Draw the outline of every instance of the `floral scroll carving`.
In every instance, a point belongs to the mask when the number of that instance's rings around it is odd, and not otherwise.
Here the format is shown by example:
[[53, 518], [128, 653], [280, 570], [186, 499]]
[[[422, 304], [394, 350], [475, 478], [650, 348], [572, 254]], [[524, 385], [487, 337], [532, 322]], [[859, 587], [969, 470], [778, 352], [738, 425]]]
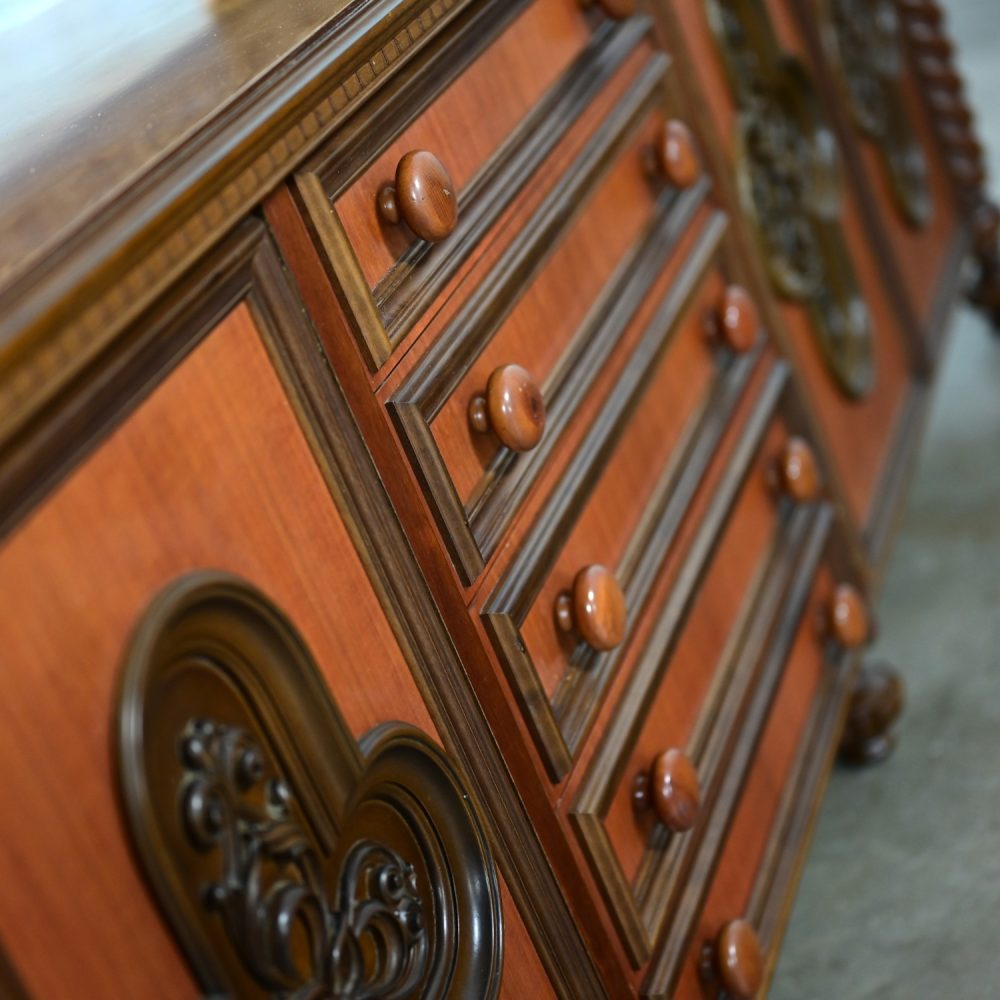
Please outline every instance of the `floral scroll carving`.
[[897, 206], [911, 224], [922, 227], [930, 221], [932, 208], [927, 162], [904, 104], [901, 82], [905, 61], [899, 14], [894, 0], [822, 0], [822, 23], [825, 45], [839, 72], [840, 82], [855, 122], [862, 132], [875, 141]]
[[394, 1000], [459, 996], [496, 997], [502, 961], [502, 918], [498, 883], [486, 836], [459, 773], [435, 743], [410, 726], [388, 723], [355, 743], [298, 634], [279, 610], [257, 591], [232, 576], [198, 573], [178, 581], [153, 602], [139, 625], [124, 666], [117, 747], [124, 809], [141, 865], [205, 992], [214, 996], [279, 997], [285, 1000]]
[[738, 109], [735, 141], [741, 203], [757, 232], [773, 282], [783, 296], [802, 302], [810, 311], [819, 346], [828, 370], [844, 394], [859, 398], [870, 390], [874, 377], [871, 322], [840, 229], [841, 183], [839, 153], [810, 79], [801, 63], [781, 51], [761, 0], [706, 0], [709, 16]]

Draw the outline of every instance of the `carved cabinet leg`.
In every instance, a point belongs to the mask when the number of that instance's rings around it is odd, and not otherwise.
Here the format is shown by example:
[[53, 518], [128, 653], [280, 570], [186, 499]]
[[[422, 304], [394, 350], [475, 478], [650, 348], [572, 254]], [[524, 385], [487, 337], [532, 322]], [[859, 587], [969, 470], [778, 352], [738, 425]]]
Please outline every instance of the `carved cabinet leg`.
[[898, 671], [887, 663], [864, 664], [858, 675], [851, 698], [844, 730], [839, 750], [841, 759], [850, 764], [863, 765], [879, 762], [891, 754], [897, 742], [893, 727], [904, 706], [904, 686]]

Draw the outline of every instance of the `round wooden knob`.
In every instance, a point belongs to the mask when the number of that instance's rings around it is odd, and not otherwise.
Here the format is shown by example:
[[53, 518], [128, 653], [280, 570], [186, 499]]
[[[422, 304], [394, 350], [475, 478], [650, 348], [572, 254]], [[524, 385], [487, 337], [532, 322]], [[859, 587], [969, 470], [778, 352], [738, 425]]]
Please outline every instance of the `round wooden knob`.
[[480, 434], [492, 430], [504, 446], [515, 451], [524, 452], [533, 449], [541, 439], [546, 419], [545, 406], [540, 389], [527, 371], [518, 365], [508, 364], [495, 369], [489, 377], [485, 394], [475, 396], [470, 403], [469, 416], [471, 426]]
[[751, 924], [747, 920], [739, 919], [727, 923], [720, 932], [716, 940], [716, 960], [718, 973], [725, 991], [734, 1000], [752, 1000], [763, 983], [763, 964], [759, 940]]
[[627, 613], [624, 595], [612, 572], [602, 565], [591, 565], [581, 570], [575, 577], [572, 592], [560, 595], [556, 602], [556, 618], [559, 625], [566, 632], [575, 628], [589, 645], [600, 652], [616, 648], [624, 639], [627, 621]]
[[755, 304], [751, 296], [741, 285], [732, 284], [725, 289], [717, 310], [717, 326], [720, 337], [724, 344], [735, 353], [744, 353], [752, 347], [756, 340], [759, 327], [759, 318]]
[[689, 830], [697, 820], [701, 798], [700, 784], [695, 767], [687, 756], [679, 749], [673, 748], [661, 753], [656, 757], [648, 774], [642, 773], [637, 780], [634, 796], [636, 805], [642, 808], [652, 806], [663, 825], [672, 832], [679, 833]]
[[[635, 14], [637, 9], [637, 5], [636, 0], [598, 0], [598, 6], [611, 18], [617, 20], [623, 20]], [[585, 6], [589, 4], [588, 0], [585, 0]]]
[[701, 164], [696, 150], [694, 138], [690, 130], [683, 122], [672, 119], [665, 123], [657, 148], [657, 157], [660, 168], [667, 181], [675, 187], [682, 189], [688, 188], [698, 180], [701, 172]]
[[782, 491], [797, 503], [807, 503], [817, 499], [821, 489], [821, 478], [816, 457], [810, 445], [803, 438], [793, 437], [788, 440], [779, 457], [777, 465], [779, 484]]
[[383, 221], [395, 225], [402, 219], [420, 239], [430, 242], [440, 242], [453, 231], [457, 222], [457, 202], [454, 185], [445, 167], [433, 153], [423, 150], [406, 152], [397, 165], [394, 185], [385, 185], [378, 194], [378, 210]]
[[830, 632], [835, 641], [847, 649], [854, 649], [863, 645], [869, 637], [870, 629], [870, 618], [865, 600], [856, 588], [849, 584], [840, 584], [835, 588], [830, 607]]

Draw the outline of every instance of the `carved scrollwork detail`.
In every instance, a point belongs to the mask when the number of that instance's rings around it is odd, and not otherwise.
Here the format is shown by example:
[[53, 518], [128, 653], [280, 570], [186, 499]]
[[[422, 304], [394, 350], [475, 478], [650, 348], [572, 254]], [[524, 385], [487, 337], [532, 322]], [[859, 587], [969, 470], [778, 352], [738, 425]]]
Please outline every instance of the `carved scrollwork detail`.
[[825, 46], [836, 68], [852, 115], [858, 127], [875, 141], [896, 203], [906, 219], [915, 226], [925, 226], [933, 215], [927, 162], [904, 103], [901, 78], [905, 62], [903, 50], [899, 14], [894, 0], [822, 0], [821, 15]]
[[707, 0], [707, 9], [738, 108], [736, 137], [737, 175], [743, 209], [755, 226], [773, 283], [782, 294], [808, 306], [827, 369], [844, 393], [857, 398], [869, 392], [875, 376], [870, 319], [847, 250], [839, 220], [842, 192], [839, 155], [833, 133], [826, 123], [811, 81], [802, 64], [781, 51], [760, 0]]
[[[363, 840], [351, 845], [335, 881], [336, 893], [329, 900], [317, 851], [289, 811], [293, 795], [287, 783], [269, 773], [262, 751], [244, 730], [205, 720], [191, 721], [180, 746], [187, 771], [180, 802], [190, 841], [201, 851], [216, 850], [220, 861], [220, 878], [204, 887], [205, 906], [220, 915], [234, 948], [259, 982], [271, 991], [324, 1000], [343, 997], [401, 998], [410, 996], [424, 974], [427, 957], [427, 936], [414, 868], [394, 851], [374, 841]], [[304, 966], [299, 962], [293, 938], [296, 929], [302, 934]]]
[[139, 627], [126, 660], [120, 713], [119, 758], [125, 812], [142, 865], [206, 993], [309, 1000], [403, 1000], [407, 997], [496, 996], [502, 959], [502, 917], [497, 879], [485, 835], [459, 775], [441, 750], [417, 730], [398, 724], [383, 725], [355, 744], [301, 640], [283, 614], [255, 590], [229, 576], [201, 574], [181, 580], [152, 603]]

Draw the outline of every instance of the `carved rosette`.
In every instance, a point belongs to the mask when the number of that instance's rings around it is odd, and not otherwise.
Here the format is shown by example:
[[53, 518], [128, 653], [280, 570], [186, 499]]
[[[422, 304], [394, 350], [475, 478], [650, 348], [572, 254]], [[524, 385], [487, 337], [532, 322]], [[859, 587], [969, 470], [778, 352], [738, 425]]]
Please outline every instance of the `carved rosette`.
[[927, 163], [905, 105], [901, 83], [905, 63], [899, 16], [895, 0], [822, 0], [821, 15], [825, 46], [836, 69], [852, 115], [858, 127], [875, 142], [897, 205], [907, 221], [916, 226], [925, 226], [931, 218], [932, 206]]
[[502, 915], [497, 879], [486, 837], [460, 776], [439, 748], [414, 728], [390, 723], [355, 744], [300, 638], [278, 609], [252, 588], [228, 576], [200, 574], [181, 580], [154, 601], [137, 630], [126, 660], [119, 719], [119, 766], [126, 817], [144, 870], [206, 993], [302, 1000], [392, 1000], [454, 996], [495, 997], [502, 961]]
[[800, 63], [781, 51], [760, 0], [707, 0], [709, 15], [738, 108], [736, 137], [737, 175], [743, 209], [755, 226], [773, 282], [781, 294], [807, 305], [827, 369], [843, 392], [855, 398], [867, 394], [874, 380], [871, 322], [840, 229], [841, 183], [839, 156], [834, 137], [824, 118], [811, 80]]

